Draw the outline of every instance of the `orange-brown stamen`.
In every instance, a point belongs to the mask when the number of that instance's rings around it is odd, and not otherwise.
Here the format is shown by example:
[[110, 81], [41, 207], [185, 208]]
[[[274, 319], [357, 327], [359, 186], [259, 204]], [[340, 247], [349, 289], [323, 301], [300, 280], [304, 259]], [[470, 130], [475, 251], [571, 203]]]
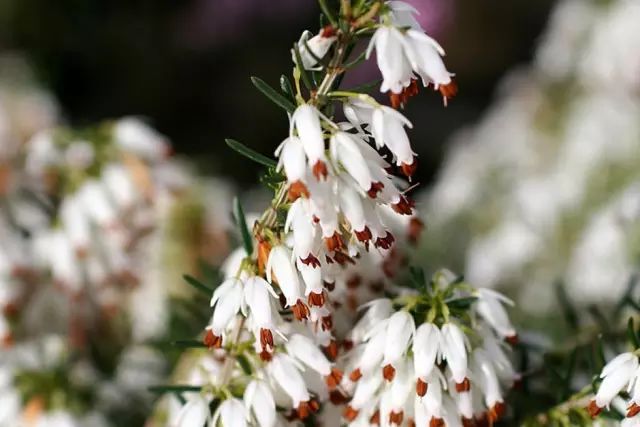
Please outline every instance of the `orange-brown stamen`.
[[419, 377], [416, 382], [416, 394], [421, 397], [423, 397], [427, 392], [428, 388], [428, 384], [420, 379]]
[[297, 320], [300, 321], [309, 317], [310, 311], [308, 307], [301, 300], [297, 300], [297, 301], [291, 308], [294, 315]]
[[289, 185], [288, 194], [288, 199], [292, 202], [296, 200], [301, 197], [309, 198], [310, 194], [307, 187], [302, 181], [299, 180], [294, 182]]
[[341, 382], [343, 377], [343, 373], [339, 370], [335, 368], [332, 368], [331, 373], [325, 377], [325, 382], [330, 390], [332, 390], [336, 388], [340, 383]]
[[212, 330], [207, 330], [207, 331], [203, 340], [204, 345], [208, 347], [209, 348], [221, 348], [222, 344], [222, 337], [220, 336], [215, 335]]
[[317, 180], [326, 179], [328, 174], [327, 166], [326, 165], [323, 161], [319, 160], [313, 165], [312, 170], [312, 172], [315, 177]]
[[388, 364], [384, 366], [382, 371], [384, 379], [388, 381], [393, 381], [396, 371], [394, 367], [390, 364]]

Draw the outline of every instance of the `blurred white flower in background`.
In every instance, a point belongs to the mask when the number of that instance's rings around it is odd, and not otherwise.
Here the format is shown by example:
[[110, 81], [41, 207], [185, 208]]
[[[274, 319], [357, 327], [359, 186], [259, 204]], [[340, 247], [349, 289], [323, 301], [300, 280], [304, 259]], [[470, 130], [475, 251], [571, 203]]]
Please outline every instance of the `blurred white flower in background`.
[[0, 149], [0, 280], [0, 426], [100, 426], [118, 425], [112, 414], [145, 416], [152, 409], [148, 387], [161, 381], [167, 371], [167, 355], [159, 352], [156, 343], [167, 338], [168, 329], [176, 315], [173, 309], [194, 292], [181, 279], [183, 273], [200, 272], [202, 262], [214, 264], [227, 254], [229, 222], [228, 184], [216, 179], [200, 180], [188, 164], [172, 158], [168, 139], [137, 118], [128, 117], [90, 129], [77, 131], [59, 127], [58, 108], [50, 95], [33, 84], [27, 66], [15, 58], [0, 58]]
[[566, 282], [571, 295], [583, 302], [612, 301], [619, 297], [631, 275], [638, 268], [640, 211], [633, 208], [640, 183], [640, 58], [640, 3], [624, 0], [608, 2], [567, 0], [557, 4], [532, 66], [513, 72], [502, 85], [497, 102], [477, 125], [458, 133], [434, 187], [424, 196], [426, 216], [432, 235], [425, 245], [424, 258], [434, 265], [445, 265], [466, 270], [467, 279], [479, 285], [508, 288], [523, 301], [536, 302], [523, 304], [523, 308], [534, 311], [544, 310], [553, 305], [553, 283]]

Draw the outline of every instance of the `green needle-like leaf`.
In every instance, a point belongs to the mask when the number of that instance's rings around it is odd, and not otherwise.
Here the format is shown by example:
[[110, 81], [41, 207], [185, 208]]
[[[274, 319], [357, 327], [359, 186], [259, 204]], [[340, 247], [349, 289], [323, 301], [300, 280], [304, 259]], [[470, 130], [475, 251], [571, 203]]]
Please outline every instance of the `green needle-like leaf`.
[[291, 83], [287, 76], [286, 77], [283, 73], [280, 78], [280, 86], [282, 91], [288, 96], [291, 101], [295, 100], [295, 95], [292, 84]]
[[183, 274], [183, 279], [189, 284], [195, 288], [208, 296], [211, 296], [214, 290], [209, 287], [201, 282], [197, 279], [189, 275], [185, 274], [184, 276]]
[[631, 317], [630, 317], [627, 324], [627, 335], [630, 342], [634, 347], [636, 349], [640, 348], [640, 340], [639, 342], [638, 336], [635, 330], [634, 321], [635, 320]]
[[327, 4], [326, 0], [318, 0], [320, 7], [321, 8], [324, 15], [331, 24], [331, 25], [335, 26], [337, 25], [337, 21], [331, 10]]
[[294, 103], [278, 92], [273, 88], [261, 79], [257, 77], [253, 76], [251, 80], [255, 87], [259, 90], [268, 98], [277, 105], [285, 110], [292, 114], [296, 107]]
[[193, 392], [198, 392], [202, 389], [200, 386], [182, 385], [160, 385], [156, 386], [152, 386], [147, 389], [153, 393], [163, 394], [164, 393], [170, 393]]
[[235, 140], [231, 139], [225, 139], [227, 145], [234, 150], [244, 156], [256, 162], [265, 166], [274, 168], [278, 165], [274, 160], [263, 155], [249, 148], [243, 144]]
[[241, 235], [246, 253], [250, 255], [253, 253], [253, 243], [252, 236], [246, 223], [245, 215], [241, 204], [238, 198], [234, 198], [234, 215], [238, 226], [240, 230]]

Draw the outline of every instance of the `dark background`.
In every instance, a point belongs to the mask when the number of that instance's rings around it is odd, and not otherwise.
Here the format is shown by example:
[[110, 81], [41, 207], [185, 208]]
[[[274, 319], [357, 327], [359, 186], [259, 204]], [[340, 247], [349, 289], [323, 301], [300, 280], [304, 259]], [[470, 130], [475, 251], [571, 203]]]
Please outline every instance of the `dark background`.
[[[290, 47], [304, 29], [317, 30], [319, 9], [313, 0], [0, 0], [0, 50], [22, 52], [32, 61], [41, 80], [60, 101], [68, 124], [80, 126], [104, 119], [133, 114], [147, 117], [156, 128], [170, 137], [178, 153], [191, 156], [204, 172], [220, 174], [246, 184], [255, 183], [259, 170], [227, 148], [223, 138], [233, 137], [266, 154], [270, 154], [287, 133], [288, 123], [282, 112], [253, 88], [248, 77], [255, 74], [277, 87], [279, 74], [291, 72]], [[420, 156], [419, 182], [427, 183], [436, 173], [447, 137], [455, 130], [477, 119], [491, 101], [496, 84], [509, 69], [531, 59], [538, 36], [545, 26], [553, 0], [412, 0], [426, 18], [428, 31], [447, 49], [447, 68], [456, 73], [461, 93], [445, 110], [438, 95], [428, 91], [412, 101], [406, 113], [416, 126], [411, 135], [414, 147]], [[357, 74], [372, 80], [377, 78], [375, 70], [363, 70]]]

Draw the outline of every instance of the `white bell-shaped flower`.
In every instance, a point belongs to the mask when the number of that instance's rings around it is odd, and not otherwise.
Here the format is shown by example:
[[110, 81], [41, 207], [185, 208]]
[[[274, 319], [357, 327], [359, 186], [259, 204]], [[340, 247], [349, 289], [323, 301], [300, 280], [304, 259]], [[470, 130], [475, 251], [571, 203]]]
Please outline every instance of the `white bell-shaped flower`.
[[253, 416], [253, 420], [261, 427], [275, 427], [277, 421], [276, 406], [274, 398], [271, 390], [265, 382], [258, 380], [252, 380], [247, 386], [244, 393], [244, 403], [248, 413]]
[[453, 378], [459, 391], [468, 390], [468, 360], [464, 334], [458, 326], [452, 323], [445, 323], [441, 330], [441, 349], [443, 358], [447, 361], [448, 366], [452, 373]]
[[290, 136], [294, 135], [293, 131], [296, 130], [308, 160], [309, 165], [312, 169], [312, 172], [316, 179], [326, 178], [328, 173], [326, 163], [324, 138], [320, 118], [320, 112], [313, 106], [306, 104], [298, 106], [291, 117], [290, 132]]
[[503, 304], [514, 305], [513, 301], [501, 294], [493, 290], [485, 288], [482, 288], [477, 290], [478, 300], [474, 306], [479, 315], [501, 336], [512, 341], [517, 337], [515, 329], [511, 323]]
[[384, 92], [391, 91], [394, 93], [401, 93], [403, 89], [409, 85], [413, 76], [413, 70], [404, 52], [406, 43], [404, 35], [395, 27], [383, 25], [378, 28], [372, 37], [366, 52], [366, 57], [368, 60], [375, 46], [377, 64], [383, 78], [383, 80], [380, 91]]
[[589, 409], [592, 415], [596, 415], [604, 408], [608, 406], [611, 402], [632, 380], [636, 376], [639, 365], [638, 357], [632, 353], [628, 352], [619, 355], [605, 365], [600, 375], [602, 382], [599, 387], [595, 397], [591, 403]]
[[240, 309], [243, 299], [244, 289], [242, 280], [231, 278], [224, 281], [214, 292], [210, 303], [214, 310], [212, 318], [208, 328], [217, 336], [222, 336], [229, 326]]
[[[242, 401], [235, 398], [230, 398], [223, 401], [218, 408], [211, 423], [211, 427], [247, 427], [247, 411]], [[193, 424], [194, 426], [198, 424]]]
[[198, 394], [189, 394], [187, 401], [181, 408], [179, 412], [175, 424], [171, 427], [180, 427], [203, 426], [211, 419], [209, 408], [209, 403], [206, 398]]
[[431, 323], [424, 323], [417, 328], [413, 342], [412, 351], [413, 349], [414, 368], [417, 378], [424, 383], [428, 377], [436, 367], [436, 360], [440, 350], [441, 335], [438, 327]]
[[[321, 30], [319, 34], [312, 36], [311, 32], [307, 31], [303, 32], [297, 44], [302, 61], [304, 69], [315, 69], [315, 67], [318, 63], [318, 59], [322, 59], [327, 53], [336, 40], [336, 36], [330, 26], [326, 29]], [[297, 63], [295, 55], [293, 53], [293, 59], [294, 63]]]

